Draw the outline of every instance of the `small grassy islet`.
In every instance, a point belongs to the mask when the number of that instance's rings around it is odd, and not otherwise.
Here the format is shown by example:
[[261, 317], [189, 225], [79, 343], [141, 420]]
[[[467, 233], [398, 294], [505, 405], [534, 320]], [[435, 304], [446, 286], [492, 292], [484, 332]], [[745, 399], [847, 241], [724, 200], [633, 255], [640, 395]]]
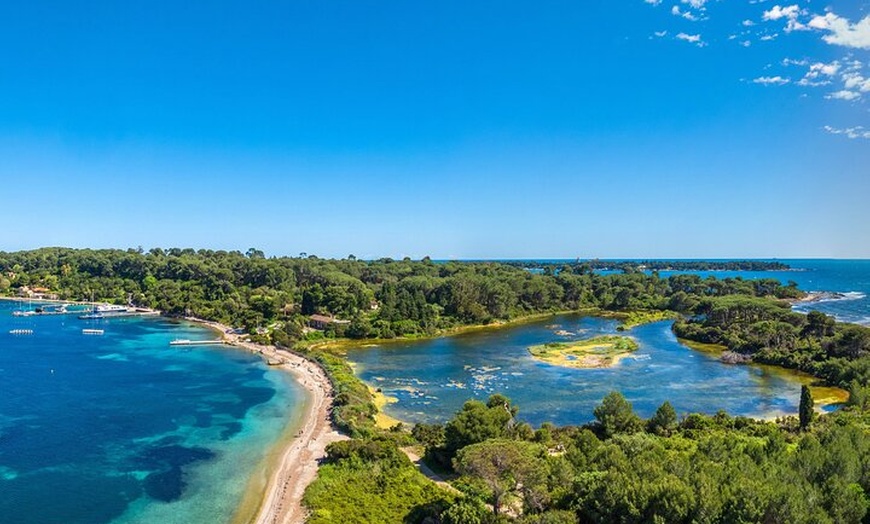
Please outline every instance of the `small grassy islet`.
[[638, 349], [637, 341], [629, 337], [613, 335], [606, 335], [584, 340], [565, 342], [553, 342], [529, 347], [529, 351], [534, 358], [549, 364], [574, 368], [603, 368], [615, 366], [624, 357]]

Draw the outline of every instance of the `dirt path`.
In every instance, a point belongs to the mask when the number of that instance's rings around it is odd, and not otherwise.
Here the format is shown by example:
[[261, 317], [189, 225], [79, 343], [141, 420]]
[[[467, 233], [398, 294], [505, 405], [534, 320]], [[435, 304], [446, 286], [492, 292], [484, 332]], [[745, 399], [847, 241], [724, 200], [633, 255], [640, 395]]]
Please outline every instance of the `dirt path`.
[[460, 492], [448, 483], [444, 477], [436, 473], [423, 462], [421, 457], [413, 447], [406, 447], [401, 449], [422, 474], [434, 482], [440, 487], [448, 491], [459, 494]]

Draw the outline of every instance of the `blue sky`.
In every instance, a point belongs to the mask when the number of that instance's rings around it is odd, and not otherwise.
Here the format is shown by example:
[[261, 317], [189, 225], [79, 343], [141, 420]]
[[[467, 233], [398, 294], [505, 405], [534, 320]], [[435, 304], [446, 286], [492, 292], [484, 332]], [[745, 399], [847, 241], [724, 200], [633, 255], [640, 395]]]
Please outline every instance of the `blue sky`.
[[171, 2], [7, 2], [0, 17], [0, 185], [2, 191], [0, 251], [55, 245], [78, 247], [185, 247], [245, 250], [253, 245], [272, 255], [312, 253], [322, 256], [471, 258], [536, 257], [870, 257], [870, 2], [776, 2], [769, 0], [602, 0], [553, 2]]

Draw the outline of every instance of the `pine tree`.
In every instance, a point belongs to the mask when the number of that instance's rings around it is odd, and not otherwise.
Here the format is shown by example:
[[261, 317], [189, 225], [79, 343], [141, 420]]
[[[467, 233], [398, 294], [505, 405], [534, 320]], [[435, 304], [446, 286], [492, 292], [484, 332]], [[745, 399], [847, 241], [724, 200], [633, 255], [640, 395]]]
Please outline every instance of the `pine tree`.
[[801, 394], [799, 408], [799, 422], [801, 430], [805, 430], [809, 425], [812, 420], [813, 414], [813, 400], [812, 395], [808, 386], [803, 385], [801, 389]]

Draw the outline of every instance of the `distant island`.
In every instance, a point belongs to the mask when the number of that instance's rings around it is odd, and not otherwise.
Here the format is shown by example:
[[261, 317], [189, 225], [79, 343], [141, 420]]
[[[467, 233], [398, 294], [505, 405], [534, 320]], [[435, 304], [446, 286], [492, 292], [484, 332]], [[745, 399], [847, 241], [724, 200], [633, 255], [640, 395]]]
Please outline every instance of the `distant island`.
[[611, 367], [619, 363], [621, 359], [638, 349], [638, 345], [632, 338], [623, 336], [606, 335], [588, 339], [568, 342], [553, 342], [529, 347], [529, 351], [534, 358], [546, 363], [564, 367], [581, 368], [602, 368]]
[[517, 260], [505, 261], [506, 264], [527, 269], [564, 271], [567, 267], [570, 272], [581, 274], [591, 271], [618, 271], [627, 272], [652, 271], [788, 271], [793, 269], [786, 264], [776, 261], [748, 260], [611, 260], [592, 259], [585, 260], [578, 259], [571, 262], [553, 261]]

